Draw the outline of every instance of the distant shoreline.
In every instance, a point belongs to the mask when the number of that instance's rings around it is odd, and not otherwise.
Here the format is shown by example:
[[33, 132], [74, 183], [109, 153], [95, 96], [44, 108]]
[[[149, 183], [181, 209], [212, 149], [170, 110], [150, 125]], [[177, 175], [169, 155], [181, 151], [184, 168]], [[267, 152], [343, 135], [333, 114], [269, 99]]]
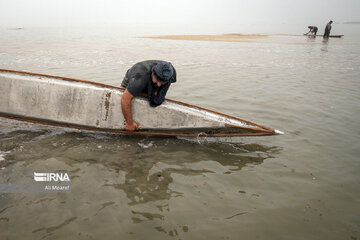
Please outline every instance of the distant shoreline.
[[262, 34], [242, 34], [230, 33], [232, 34], [211, 35], [173, 35], [153, 36], [149, 36], [139, 37], [142, 38], [160, 39], [175, 40], [180, 40], [211, 41], [217, 41], [234, 42], [238, 42], [249, 41], [268, 37], [270, 35]]

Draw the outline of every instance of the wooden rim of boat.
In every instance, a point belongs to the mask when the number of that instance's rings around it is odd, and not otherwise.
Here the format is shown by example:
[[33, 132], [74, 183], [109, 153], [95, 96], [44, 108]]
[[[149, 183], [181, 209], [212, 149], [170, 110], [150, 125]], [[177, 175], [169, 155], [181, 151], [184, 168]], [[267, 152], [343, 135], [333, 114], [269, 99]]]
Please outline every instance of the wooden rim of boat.
[[[253, 131], [254, 132], [240, 132], [218, 133], [210, 131], [208, 133], [204, 132], [197, 133], [187, 132], [181, 132], [172, 130], [160, 131], [155, 131], [151, 130], [147, 131], [130, 131], [118, 129], [99, 128], [66, 123], [53, 121], [29, 118], [0, 113], [0, 117], [16, 120], [39, 124], [76, 129], [81, 130], [94, 131], [112, 133], [138, 135], [161, 136], [198, 137], [225, 137], [248, 136], [259, 136], [274, 135], [276, 131], [272, 128], [246, 120], [214, 111], [212, 110], [175, 100], [167, 99], [166, 97], [166, 101], [174, 103], [188, 107], [205, 111], [245, 123], [249, 125], [255, 126], [258, 128], [248, 127], [241, 127], [228, 124], [225, 124], [225, 127], [231, 129], [241, 129]], [[123, 91], [126, 89], [124, 88], [110, 85], [86, 80], [42, 74], [16, 70], [0, 69], [0, 72], [4, 72], [42, 77], [53, 78], [68, 81], [90, 84], [95, 86]]]

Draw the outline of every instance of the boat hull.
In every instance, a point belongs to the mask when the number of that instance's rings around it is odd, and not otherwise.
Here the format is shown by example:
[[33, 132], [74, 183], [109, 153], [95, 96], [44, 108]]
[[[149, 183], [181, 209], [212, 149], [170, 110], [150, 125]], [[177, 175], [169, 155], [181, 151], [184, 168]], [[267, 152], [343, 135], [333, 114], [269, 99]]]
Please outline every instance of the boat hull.
[[117, 133], [169, 136], [247, 136], [270, 135], [276, 134], [274, 129], [234, 117], [219, 113], [203, 108], [180, 102], [167, 99], [163, 104], [155, 108], [150, 107], [148, 101], [145, 97], [137, 97], [133, 99], [132, 106], [133, 119], [139, 124], [139, 131], [126, 131], [124, 119], [121, 108], [121, 99], [124, 89], [99, 83], [69, 78], [0, 69], [0, 117], [50, 125], [97, 131]]
[[[345, 35], [331, 35], [328, 37], [333, 38], [341, 38]], [[312, 37], [316, 37], [315, 36], [311, 34], [304, 34], [304, 36]], [[323, 35], [316, 35], [316, 36], [321, 37], [323, 37]]]

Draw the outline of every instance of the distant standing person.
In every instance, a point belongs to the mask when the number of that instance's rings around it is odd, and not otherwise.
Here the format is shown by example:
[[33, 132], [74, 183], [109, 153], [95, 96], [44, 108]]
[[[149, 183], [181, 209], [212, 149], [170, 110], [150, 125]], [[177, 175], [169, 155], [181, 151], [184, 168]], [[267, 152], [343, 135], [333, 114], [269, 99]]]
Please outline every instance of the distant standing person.
[[329, 38], [331, 29], [331, 24], [334, 22], [332, 21], [331, 21], [326, 25], [325, 30], [323, 37], [325, 38]]

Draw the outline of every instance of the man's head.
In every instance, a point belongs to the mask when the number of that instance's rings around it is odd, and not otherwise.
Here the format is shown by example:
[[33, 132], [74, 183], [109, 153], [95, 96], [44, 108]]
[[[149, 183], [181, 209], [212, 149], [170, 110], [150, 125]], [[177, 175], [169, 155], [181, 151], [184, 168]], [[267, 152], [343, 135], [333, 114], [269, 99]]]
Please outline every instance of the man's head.
[[328, 23], [332, 24], [334, 22], [332, 20]]
[[174, 82], [174, 73], [175, 71], [171, 63], [169, 62], [160, 61], [159, 63], [152, 68], [152, 79], [153, 83], [157, 85], [159, 87], [169, 82], [172, 83]]

